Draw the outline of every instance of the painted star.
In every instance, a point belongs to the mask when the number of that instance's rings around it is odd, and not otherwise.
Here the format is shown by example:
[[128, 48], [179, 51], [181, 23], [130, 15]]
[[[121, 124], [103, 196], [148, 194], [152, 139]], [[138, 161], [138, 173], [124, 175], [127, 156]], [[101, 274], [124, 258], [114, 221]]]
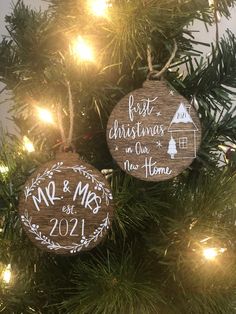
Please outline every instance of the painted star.
[[157, 144], [157, 148], [159, 148], [159, 150], [162, 146], [161, 141], [157, 141], [156, 144]]
[[157, 112], [156, 114], [157, 116], [161, 116], [161, 112]]
[[169, 94], [172, 96], [174, 96], [174, 91], [172, 89]]

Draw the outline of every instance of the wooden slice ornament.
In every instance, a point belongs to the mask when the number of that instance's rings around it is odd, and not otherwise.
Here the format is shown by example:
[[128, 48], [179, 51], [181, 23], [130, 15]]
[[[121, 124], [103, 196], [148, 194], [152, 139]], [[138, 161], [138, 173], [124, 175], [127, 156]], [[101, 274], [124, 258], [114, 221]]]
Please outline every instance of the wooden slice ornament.
[[44, 250], [58, 254], [75, 254], [82, 251], [89, 250], [96, 246], [104, 237], [109, 229], [113, 214], [112, 201], [112, 195], [109, 185], [101, 173], [90, 165], [79, 159], [77, 154], [73, 153], [62, 153], [57, 155], [55, 160], [49, 162], [41, 166], [29, 179], [20, 198], [19, 211], [21, 221], [28, 236], [35, 245]]
[[195, 157], [200, 144], [201, 134], [201, 128], [199, 119], [196, 111], [192, 105], [183, 97], [171, 89], [165, 81], [153, 81], [149, 80], [144, 83], [143, 88], [133, 91], [122, 99], [115, 107], [110, 116], [107, 127], [107, 140], [110, 151], [113, 157], [121, 168], [131, 175], [142, 180], [151, 181], [160, 181], [170, 179], [178, 175], [190, 165]]

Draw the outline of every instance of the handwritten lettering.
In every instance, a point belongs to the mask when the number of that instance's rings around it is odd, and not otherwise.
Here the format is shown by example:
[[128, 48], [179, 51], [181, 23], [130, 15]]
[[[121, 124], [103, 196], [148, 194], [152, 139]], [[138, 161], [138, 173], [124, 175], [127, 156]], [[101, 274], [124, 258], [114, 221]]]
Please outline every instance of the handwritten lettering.
[[[86, 208], [88, 208], [93, 211], [94, 214], [97, 214], [101, 207], [100, 205], [102, 200], [101, 201], [101, 197], [97, 196], [96, 193], [89, 191], [89, 184], [87, 183], [86, 185], [82, 186], [82, 182], [79, 182], [77, 185], [73, 198], [73, 201], [77, 201], [76, 200], [78, 196], [82, 196], [82, 199], [81, 204]], [[94, 203], [95, 207], [93, 208], [91, 204]]]
[[129, 98], [129, 106], [128, 110], [129, 114], [129, 118], [133, 123], [134, 118], [134, 114], [136, 113], [140, 116], [145, 117], [148, 115], [150, 116], [154, 108], [154, 106], [150, 106], [152, 103], [156, 101], [158, 97], [156, 97], [152, 100], [148, 99], [150, 98], [144, 99], [142, 99], [140, 103], [136, 103], [135, 105], [135, 100], [133, 95], [130, 95]]
[[127, 125], [123, 124], [119, 124], [119, 120], [115, 120], [112, 127], [110, 128], [109, 133], [109, 139], [118, 139], [125, 138], [123, 139], [129, 138], [133, 139], [140, 138], [146, 136], [152, 136], [150, 137], [159, 136], [164, 136], [165, 129], [164, 125], [157, 125], [159, 124], [148, 126], [143, 126], [141, 122], [138, 122], [131, 126], [128, 123]]
[[[68, 221], [69, 220], [62, 218], [64, 219], [59, 220], [56, 218], [52, 218], [49, 223], [53, 223], [53, 226], [50, 232], [50, 236], [55, 237], [61, 236], [62, 237], [70, 236], [71, 237], [77, 237], [80, 235], [79, 234], [75, 232], [78, 231], [78, 226], [79, 220], [76, 218], [74, 218]], [[81, 221], [81, 235], [84, 236], [85, 222], [85, 221], [83, 218]]]
[[[102, 198], [94, 192], [90, 191], [88, 183], [84, 185], [80, 181], [76, 187], [73, 197], [73, 202], [77, 201], [78, 197], [81, 197], [80, 203], [86, 208], [88, 208], [94, 213], [92, 214], [97, 214], [101, 207]], [[43, 188], [39, 187], [38, 186], [37, 195], [32, 195], [32, 199], [37, 211], [40, 211], [40, 206], [42, 203], [48, 207], [55, 204], [56, 201], [61, 201], [62, 197], [56, 196], [56, 186], [54, 181], [50, 181], [47, 187]], [[66, 205], [62, 207], [62, 212], [63, 212], [69, 215], [74, 213], [75, 205]], [[69, 181], [65, 180], [64, 184], [63, 193], [69, 192]]]
[[67, 215], [71, 215], [69, 214], [73, 215], [74, 213], [74, 211], [75, 205], [70, 206], [72, 205], [66, 205], [62, 207], [62, 212], [66, 213]]
[[55, 204], [55, 201], [60, 200], [61, 198], [56, 196], [55, 193], [56, 192], [55, 183], [54, 181], [50, 181], [48, 185], [45, 189], [45, 191], [43, 191], [43, 189], [39, 187], [38, 188], [37, 192], [38, 196], [37, 197], [33, 195], [32, 198], [37, 211], [40, 211], [40, 207], [39, 206], [42, 202], [42, 200], [47, 207], [48, 207]]
[[139, 142], [138, 141], [135, 145], [135, 151], [137, 155], [145, 154], [149, 154], [150, 152], [150, 150], [145, 146], [141, 146], [143, 145]]
[[133, 153], [133, 149], [130, 147], [129, 147], [125, 149], [125, 151], [128, 155], [129, 154]]
[[124, 169], [129, 172], [136, 170], [139, 168], [139, 165], [135, 165], [129, 162], [131, 161], [127, 160], [124, 162]]
[[145, 162], [142, 168], [145, 168], [146, 178], [150, 177], [148, 176], [161, 175], [171, 175], [172, 172], [173, 171], [168, 168], [170, 167], [160, 167], [156, 166], [156, 162], [152, 162], [152, 157], [148, 157], [150, 158], [145, 158]]
[[68, 180], [66, 180], [64, 181], [64, 185], [63, 192], [67, 193], [66, 192], [72, 193], [71, 192], [69, 187], [69, 183], [70, 184]]

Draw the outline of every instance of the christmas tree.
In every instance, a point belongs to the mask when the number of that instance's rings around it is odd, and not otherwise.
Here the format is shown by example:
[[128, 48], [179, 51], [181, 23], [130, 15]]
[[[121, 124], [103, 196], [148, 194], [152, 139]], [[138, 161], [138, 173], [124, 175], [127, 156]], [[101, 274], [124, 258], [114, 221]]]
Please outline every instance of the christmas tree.
[[[230, 8], [236, 4], [234, 0], [217, 0], [209, 2], [205, 0], [113, 0], [48, 0], [49, 8], [45, 12], [33, 10], [20, 1], [14, 6], [12, 12], [6, 19], [9, 36], [2, 39], [0, 46], [0, 79], [12, 96], [13, 104], [10, 108], [14, 122], [18, 129], [17, 135], [5, 134], [1, 139], [0, 232], [1, 313], [142, 314], [153, 313], [168, 314], [231, 314], [236, 312], [236, 270], [235, 266], [236, 175], [235, 171], [236, 117], [233, 105], [236, 83], [236, 37], [229, 31], [220, 39], [218, 31], [218, 16], [230, 17]], [[71, 256], [62, 256], [40, 250], [28, 238], [22, 228], [18, 213], [19, 197], [29, 176], [41, 165], [54, 158], [59, 149], [71, 150], [105, 174], [111, 185], [114, 198], [114, 217], [111, 228], [105, 240], [91, 250]], [[182, 95], [195, 106], [201, 121], [202, 141], [196, 157], [191, 165], [175, 178], [159, 182], [146, 182], [131, 176], [120, 169], [109, 152], [106, 140], [106, 125], [113, 108], [123, 96], [140, 87], [147, 78], [154, 79], [165, 79], [174, 91]], [[216, 41], [212, 46], [212, 55], [200, 58], [203, 43], [199, 43], [197, 52], [193, 33], [186, 27], [196, 19], [204, 21], [206, 25], [216, 24]], [[183, 66], [186, 70], [183, 76]]]
[[176, 142], [173, 138], [173, 136], [170, 140], [168, 148], [168, 154], [171, 155], [171, 158], [174, 159], [174, 157], [177, 153], [176, 146]]

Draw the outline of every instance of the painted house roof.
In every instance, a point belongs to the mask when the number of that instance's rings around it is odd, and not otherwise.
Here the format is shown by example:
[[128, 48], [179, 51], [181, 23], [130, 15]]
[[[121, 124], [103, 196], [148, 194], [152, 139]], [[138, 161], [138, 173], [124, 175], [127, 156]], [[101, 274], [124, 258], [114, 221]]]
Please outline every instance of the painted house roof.
[[194, 122], [193, 121], [184, 104], [182, 103], [181, 103], [172, 120], [168, 129], [169, 132], [174, 131], [197, 131], [198, 129]]

